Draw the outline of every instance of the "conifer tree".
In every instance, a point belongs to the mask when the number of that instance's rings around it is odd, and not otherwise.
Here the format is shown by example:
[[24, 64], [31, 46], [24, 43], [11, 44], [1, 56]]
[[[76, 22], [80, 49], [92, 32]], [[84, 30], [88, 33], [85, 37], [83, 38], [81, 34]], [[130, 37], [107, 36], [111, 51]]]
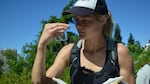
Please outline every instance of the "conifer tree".
[[122, 39], [121, 32], [120, 28], [118, 24], [116, 24], [115, 27], [114, 40], [118, 42], [118, 43], [122, 43]]
[[128, 45], [134, 45], [135, 44], [135, 40], [132, 34], [133, 33], [130, 33], [128, 41]]

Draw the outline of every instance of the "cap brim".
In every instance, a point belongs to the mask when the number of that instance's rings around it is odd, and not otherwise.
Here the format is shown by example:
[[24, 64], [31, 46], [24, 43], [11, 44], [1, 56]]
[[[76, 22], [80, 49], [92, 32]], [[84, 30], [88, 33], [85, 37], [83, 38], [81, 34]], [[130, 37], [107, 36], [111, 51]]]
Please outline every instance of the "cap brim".
[[94, 10], [88, 8], [80, 7], [73, 7], [73, 8], [63, 12], [63, 15], [71, 14], [78, 15], [82, 16], [87, 15], [94, 12]]

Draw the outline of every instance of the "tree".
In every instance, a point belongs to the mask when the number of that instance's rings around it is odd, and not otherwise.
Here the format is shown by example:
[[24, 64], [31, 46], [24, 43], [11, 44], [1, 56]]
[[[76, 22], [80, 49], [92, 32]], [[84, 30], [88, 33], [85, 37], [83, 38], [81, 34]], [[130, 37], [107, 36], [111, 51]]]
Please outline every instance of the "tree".
[[7, 84], [16, 83], [14, 84], [26, 83], [25, 80], [26, 82], [28, 78], [28, 80], [32, 77], [25, 75], [27, 74], [23, 74], [26, 73], [24, 72], [29, 73], [29, 69], [28, 71], [26, 67], [27, 65], [23, 57], [19, 54], [18, 55], [15, 49], [4, 49], [6, 50], [1, 50], [0, 53], [0, 83], [3, 84]]
[[134, 45], [135, 44], [135, 40], [132, 34], [133, 33], [130, 33], [128, 41], [128, 45]]
[[122, 39], [121, 32], [120, 28], [118, 24], [116, 24], [115, 27], [114, 40], [118, 42], [118, 43], [122, 43]]
[[0, 78], [4, 70], [3, 68], [4, 64], [8, 61], [4, 60], [7, 58], [4, 56], [0, 53]]

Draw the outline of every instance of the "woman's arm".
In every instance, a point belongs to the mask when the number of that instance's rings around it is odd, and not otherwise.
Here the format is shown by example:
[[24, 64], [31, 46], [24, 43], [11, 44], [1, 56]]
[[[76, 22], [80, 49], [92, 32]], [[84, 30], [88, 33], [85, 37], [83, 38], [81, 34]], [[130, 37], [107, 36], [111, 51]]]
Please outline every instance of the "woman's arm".
[[124, 78], [123, 82], [127, 82], [129, 84], [135, 84], [134, 70], [134, 66], [132, 58], [127, 47], [120, 43], [118, 43], [118, 57], [120, 69], [120, 75], [124, 77]]
[[37, 49], [37, 53], [35, 59], [32, 71], [32, 80], [33, 84], [46, 84], [46, 82], [50, 81], [48, 82], [52, 81], [51, 82], [53, 81], [50, 79], [48, 81], [48, 78], [46, 78], [46, 71], [45, 64], [46, 56], [45, 55], [46, 47], [41, 46], [39, 45]]
[[[45, 83], [50, 82], [52, 81], [50, 77], [49, 79], [46, 75], [46, 70], [45, 66], [46, 62], [46, 58], [45, 54], [47, 45], [49, 42], [53, 40], [53, 38], [56, 38], [54, 37], [63, 33], [64, 30], [68, 28], [68, 25], [63, 23], [52, 23], [50, 24], [46, 24], [41, 36], [38, 44], [37, 51], [33, 67], [32, 72], [32, 80], [34, 84], [39, 84], [37, 83], [42, 84], [47, 84]], [[58, 32], [60, 29], [62, 32]]]
[[47, 70], [46, 75], [47, 77], [52, 78], [53, 77], [60, 78], [60, 77], [63, 72], [65, 67], [68, 66], [69, 66], [70, 59], [70, 55], [73, 44], [68, 44], [68, 45], [62, 48], [56, 57], [56, 58], [52, 66]]

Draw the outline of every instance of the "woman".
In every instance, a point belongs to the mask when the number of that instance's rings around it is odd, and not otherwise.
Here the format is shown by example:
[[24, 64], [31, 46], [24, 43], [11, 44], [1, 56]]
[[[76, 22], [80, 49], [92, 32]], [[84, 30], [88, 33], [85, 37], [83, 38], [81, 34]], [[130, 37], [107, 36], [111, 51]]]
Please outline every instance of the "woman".
[[[71, 71], [73, 68], [73, 72], [69, 73], [71, 74], [71, 83], [74, 84], [101, 84], [105, 81], [109, 79], [111, 77], [123, 76], [125, 78], [121, 81], [123, 82], [127, 82], [129, 84], [133, 84], [135, 83], [133, 69], [133, 63], [127, 47], [120, 43], [117, 44], [117, 53], [115, 56], [117, 59], [116, 63], [117, 63], [118, 68], [114, 67], [111, 64], [112, 60], [110, 59], [112, 55], [109, 56], [107, 50], [108, 52], [109, 43], [108, 43], [110, 35], [111, 35], [112, 27], [113, 25], [110, 13], [108, 11], [106, 4], [104, 0], [78, 0], [75, 4], [73, 8], [69, 10], [64, 12], [64, 14], [70, 14], [70, 13], [75, 15], [76, 25], [77, 31], [78, 29], [80, 39], [82, 40], [81, 43], [81, 47], [79, 48], [79, 52], [77, 55], [77, 67], [71, 68]], [[71, 43], [65, 46], [61, 49], [56, 57], [54, 64], [46, 71], [45, 68], [45, 53], [47, 44], [53, 40], [56, 36], [62, 34], [69, 26], [68, 24], [62, 23], [48, 23], [50, 24], [46, 24], [41, 37], [38, 44], [36, 57], [35, 60], [32, 72], [32, 80], [34, 84], [41, 83], [45, 84], [48, 83], [52, 84], [55, 82], [50, 79], [54, 77], [59, 78], [63, 72], [64, 68], [68, 66], [72, 66], [72, 65], [70, 61], [72, 53], [72, 49], [75, 44]], [[109, 73], [106, 76], [105, 72]], [[57, 32], [60, 31], [61, 29], [61, 32]]]

